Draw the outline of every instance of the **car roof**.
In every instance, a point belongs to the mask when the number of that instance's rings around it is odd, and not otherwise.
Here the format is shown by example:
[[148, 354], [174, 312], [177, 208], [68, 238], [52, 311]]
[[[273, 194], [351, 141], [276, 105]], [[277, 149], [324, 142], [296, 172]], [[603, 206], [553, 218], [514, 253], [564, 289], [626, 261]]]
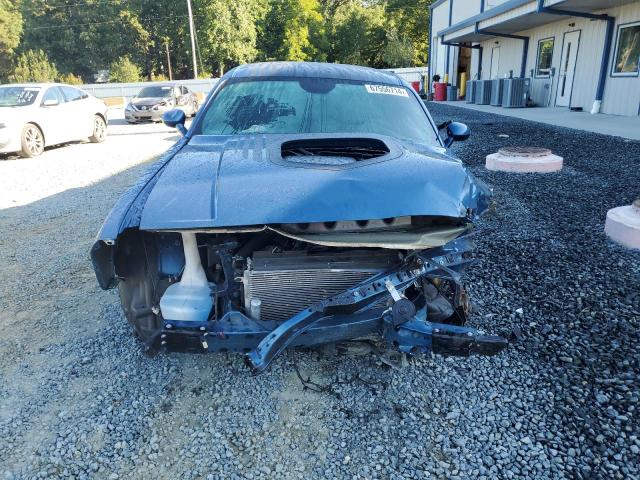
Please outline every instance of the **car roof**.
[[313, 62], [264, 62], [240, 65], [226, 73], [221, 79], [232, 78], [290, 77], [325, 78], [331, 79], [361, 81], [394, 85], [404, 85], [403, 81], [396, 74], [367, 67], [341, 64]]

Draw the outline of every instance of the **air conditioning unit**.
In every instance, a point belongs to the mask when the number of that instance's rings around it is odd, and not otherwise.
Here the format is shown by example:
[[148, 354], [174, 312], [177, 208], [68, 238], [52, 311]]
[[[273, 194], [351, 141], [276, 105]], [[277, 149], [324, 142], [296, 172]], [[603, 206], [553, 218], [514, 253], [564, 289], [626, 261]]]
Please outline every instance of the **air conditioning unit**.
[[491, 94], [492, 80], [480, 80], [476, 82], [475, 91], [475, 99], [474, 103], [482, 105], [486, 105], [490, 104], [491, 98]]
[[528, 95], [530, 90], [531, 80], [530, 78], [511, 78], [504, 80], [502, 106], [506, 108], [519, 108], [526, 107]]
[[472, 80], [470, 80], [466, 82], [466, 88], [465, 99], [466, 103], [472, 103], [474, 102], [476, 81]]
[[500, 78], [498, 79], [493, 79], [492, 82], [491, 95], [491, 99], [490, 104], [494, 106], [501, 106], [502, 104], [503, 97], [504, 79]]

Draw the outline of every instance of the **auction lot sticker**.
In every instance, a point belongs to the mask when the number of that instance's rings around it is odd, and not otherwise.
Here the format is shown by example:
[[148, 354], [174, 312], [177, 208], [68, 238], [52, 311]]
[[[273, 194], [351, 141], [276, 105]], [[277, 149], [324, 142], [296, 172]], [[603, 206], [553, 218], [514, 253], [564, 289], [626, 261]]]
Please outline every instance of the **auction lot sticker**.
[[365, 87], [368, 93], [381, 94], [400, 96], [404, 97], [408, 97], [408, 93], [405, 88], [385, 85], [375, 85], [365, 84]]

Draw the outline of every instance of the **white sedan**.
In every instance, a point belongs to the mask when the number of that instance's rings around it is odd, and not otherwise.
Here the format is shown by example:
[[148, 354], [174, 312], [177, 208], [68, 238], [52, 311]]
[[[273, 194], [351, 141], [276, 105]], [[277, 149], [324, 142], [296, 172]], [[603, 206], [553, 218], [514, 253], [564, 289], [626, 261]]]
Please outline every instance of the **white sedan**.
[[32, 157], [40, 155], [46, 146], [87, 139], [95, 143], [104, 142], [107, 134], [107, 107], [104, 102], [77, 88], [67, 85], [50, 83], [34, 84], [22, 84], [0, 85], [0, 153], [18, 152], [25, 157]]

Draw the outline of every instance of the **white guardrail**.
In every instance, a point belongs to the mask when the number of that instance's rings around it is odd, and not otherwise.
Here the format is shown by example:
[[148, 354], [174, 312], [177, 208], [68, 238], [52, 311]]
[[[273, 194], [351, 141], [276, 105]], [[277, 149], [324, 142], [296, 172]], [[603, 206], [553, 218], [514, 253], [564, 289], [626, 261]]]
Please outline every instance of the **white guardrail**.
[[[87, 84], [81, 86], [84, 90], [98, 98], [112, 98], [117, 97], [130, 98], [136, 95], [143, 87], [160, 83], [167, 83], [167, 81], [157, 81], [153, 82], [119, 83]], [[212, 78], [210, 79], [202, 79], [174, 80], [173, 82], [186, 86], [195, 93], [207, 95], [220, 79]], [[408, 82], [412, 82], [421, 81], [427, 73], [427, 67], [413, 67], [407, 68], [384, 69], [395, 73]]]

